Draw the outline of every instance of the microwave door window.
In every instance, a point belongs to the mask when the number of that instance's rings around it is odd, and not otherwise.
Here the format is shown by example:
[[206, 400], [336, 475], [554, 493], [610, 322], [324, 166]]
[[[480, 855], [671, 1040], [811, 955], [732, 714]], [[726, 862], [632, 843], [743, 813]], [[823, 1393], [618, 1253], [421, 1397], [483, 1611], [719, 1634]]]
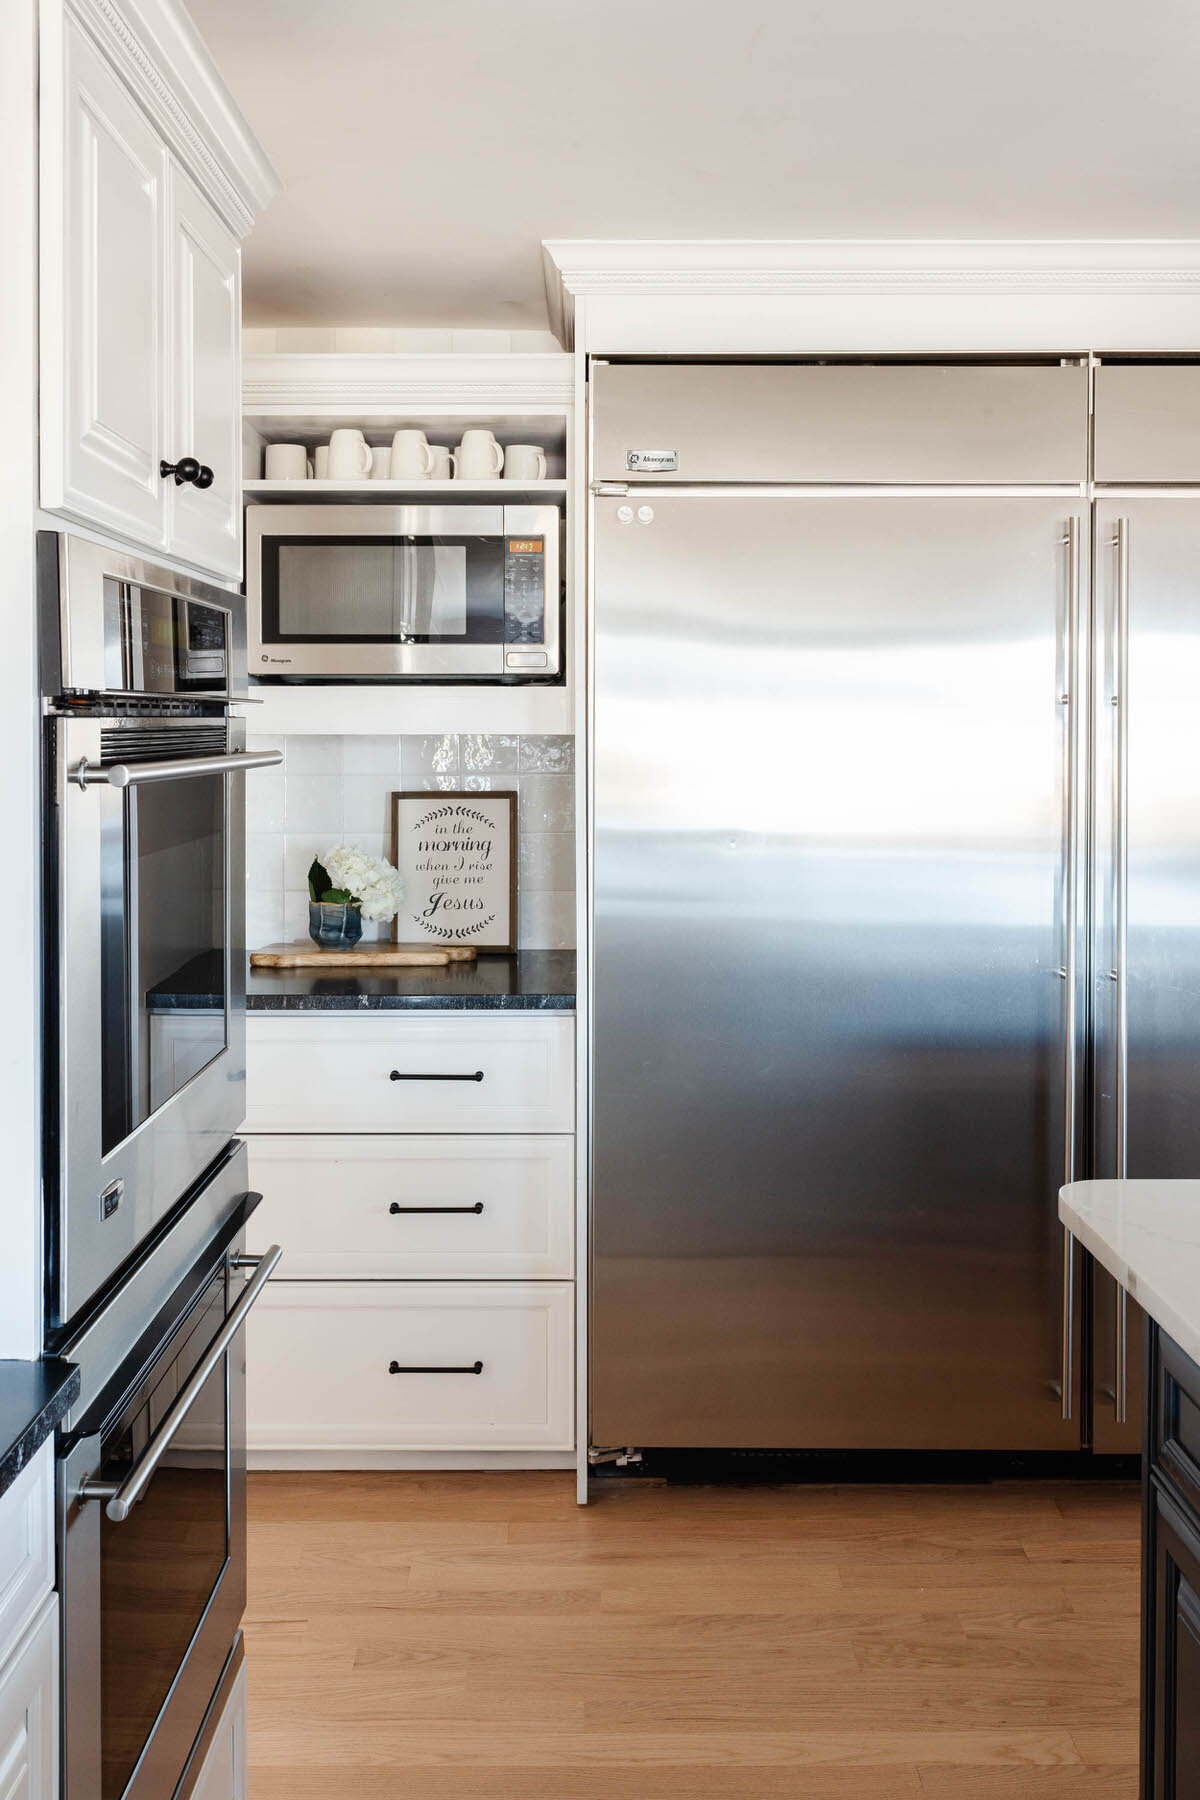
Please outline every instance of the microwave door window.
[[501, 644], [504, 636], [504, 542], [496, 537], [280, 538], [264, 542], [262, 566], [262, 641], [276, 644], [327, 643]]
[[429, 641], [464, 639], [467, 631], [467, 552], [465, 546], [409, 543], [400, 547], [398, 564], [401, 575], [402, 617], [405, 637]]

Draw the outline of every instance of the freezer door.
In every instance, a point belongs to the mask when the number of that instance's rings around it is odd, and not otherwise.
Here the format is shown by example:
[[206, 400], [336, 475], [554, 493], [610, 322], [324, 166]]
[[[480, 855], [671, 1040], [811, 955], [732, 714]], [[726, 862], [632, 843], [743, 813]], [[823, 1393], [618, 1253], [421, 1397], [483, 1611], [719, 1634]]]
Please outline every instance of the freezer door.
[[1060, 499], [720, 497], [666, 493], [647, 498], [648, 519], [617, 497], [594, 501], [595, 684], [592, 1443], [648, 1446], [1035, 1450], [1079, 1444], [1077, 1395], [1063, 1420], [1063, 1241], [1055, 1200], [1066, 1170], [1067, 1084], [1083, 1060], [1067, 1050], [1068, 971], [1082, 971], [1084, 940], [1067, 943], [1067, 732], [1078, 711], [1067, 652], [1073, 565], [1084, 553], [1079, 511]]
[[593, 475], [605, 480], [652, 479], [657, 482], [992, 484], [1081, 483], [1087, 474], [1088, 372], [1081, 364], [739, 364], [731, 365], [595, 363], [592, 370]]
[[[1099, 1177], [1192, 1178], [1200, 1174], [1200, 762], [1197, 697], [1200, 692], [1200, 498], [1163, 496], [1103, 501], [1096, 509], [1096, 637], [1093, 763], [1094, 1168]], [[1093, 1440], [1097, 1449], [1138, 1449], [1142, 1318], [1099, 1268], [1094, 1272]]]
[[1104, 483], [1200, 482], [1200, 366], [1192, 364], [1102, 364], [1096, 369], [1094, 443], [1095, 480]]

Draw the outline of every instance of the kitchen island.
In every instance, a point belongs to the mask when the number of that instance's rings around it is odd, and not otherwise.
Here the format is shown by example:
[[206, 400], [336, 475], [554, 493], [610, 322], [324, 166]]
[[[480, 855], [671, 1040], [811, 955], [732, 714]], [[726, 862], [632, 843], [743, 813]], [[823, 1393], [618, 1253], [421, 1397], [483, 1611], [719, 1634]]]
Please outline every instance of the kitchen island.
[[1142, 1800], [1191, 1800], [1200, 1795], [1200, 1180], [1109, 1180], [1072, 1183], [1061, 1190], [1059, 1210], [1063, 1224], [1144, 1309], [1147, 1319], [1144, 1402], [1142, 1648]]

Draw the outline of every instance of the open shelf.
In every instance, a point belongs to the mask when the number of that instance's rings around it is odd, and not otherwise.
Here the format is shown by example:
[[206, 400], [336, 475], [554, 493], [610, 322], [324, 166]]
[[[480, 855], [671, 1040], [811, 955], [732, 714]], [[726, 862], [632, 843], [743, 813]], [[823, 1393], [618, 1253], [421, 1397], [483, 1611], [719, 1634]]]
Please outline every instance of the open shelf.
[[380, 503], [410, 500], [481, 499], [518, 504], [541, 501], [565, 502], [567, 487], [565, 479], [522, 482], [500, 478], [485, 480], [419, 480], [399, 482], [366, 479], [345, 481], [332, 479], [283, 480], [249, 479], [242, 483], [246, 501], [315, 503], [345, 499]]

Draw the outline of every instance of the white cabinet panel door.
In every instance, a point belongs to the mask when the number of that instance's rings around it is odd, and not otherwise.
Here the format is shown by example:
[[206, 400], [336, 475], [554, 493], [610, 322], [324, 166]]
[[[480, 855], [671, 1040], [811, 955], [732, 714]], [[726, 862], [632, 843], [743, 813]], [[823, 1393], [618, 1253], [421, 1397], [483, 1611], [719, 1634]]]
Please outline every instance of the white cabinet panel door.
[[238, 579], [242, 571], [241, 527], [240, 336], [240, 245], [188, 177], [172, 164], [170, 178], [169, 284], [170, 292], [168, 461], [191, 455], [212, 469], [215, 480], [206, 490], [168, 480], [169, 508], [168, 538], [172, 556]]
[[[54, 1586], [54, 1445], [48, 1439], [0, 1498], [0, 1665], [3, 1664], [39, 1610]], [[5, 1790], [0, 1784], [0, 1800], [6, 1800]]]
[[263, 1240], [285, 1246], [277, 1280], [364, 1279], [568, 1279], [573, 1273], [574, 1138], [568, 1136], [426, 1135], [256, 1136], [249, 1139], [251, 1186], [264, 1194], [255, 1225]]
[[161, 140], [118, 78], [73, 21], [67, 20], [61, 87], [52, 71], [43, 84], [42, 263], [42, 504], [102, 525], [151, 548], [165, 544], [165, 487], [158, 468], [163, 445], [165, 340], [163, 256], [167, 155]]
[[0, 1671], [0, 1795], [5, 1800], [58, 1800], [58, 1596], [51, 1595], [10, 1662]]
[[569, 1282], [272, 1282], [248, 1322], [248, 1437], [251, 1450], [422, 1450], [566, 1450], [573, 1442], [573, 1288]]

